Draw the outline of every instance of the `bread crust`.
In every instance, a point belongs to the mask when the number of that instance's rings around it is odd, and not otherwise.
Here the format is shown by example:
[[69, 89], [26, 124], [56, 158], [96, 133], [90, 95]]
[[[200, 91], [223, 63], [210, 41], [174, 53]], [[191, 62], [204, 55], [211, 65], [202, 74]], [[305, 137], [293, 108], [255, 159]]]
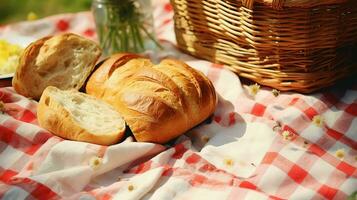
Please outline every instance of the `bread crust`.
[[123, 53], [118, 53], [120, 54], [115, 54], [103, 61], [99, 63], [100, 67], [96, 65], [96, 69], [97, 68], [89, 78], [86, 85], [86, 91], [87, 93], [97, 97], [101, 97], [104, 89], [103, 87], [105, 82], [115, 69], [119, 67], [124, 64], [130, 60], [134, 58], [140, 58], [141, 56], [135, 54]]
[[[119, 67], [111, 65], [114, 61], [103, 63], [91, 77], [87, 85], [87, 93], [101, 98], [114, 106], [124, 119], [131, 130], [137, 141], [146, 142], [164, 143], [184, 133], [200, 123], [210, 116], [214, 112], [217, 102], [217, 97], [213, 86], [209, 79], [200, 72], [192, 68], [186, 64], [178, 60], [172, 59], [165, 59], [159, 65], [154, 65], [144, 59], [135, 57], [131, 57], [126, 62]], [[111, 67], [115, 68], [111, 74], [109, 72]], [[116, 54], [112, 58], [118, 58]], [[92, 83], [100, 83], [98, 86]]]
[[52, 91], [58, 89], [53, 87], [49, 86], [44, 91], [39, 102], [37, 109], [37, 116], [40, 126], [48, 130], [54, 134], [60, 137], [71, 140], [86, 142], [102, 145], [111, 145], [117, 143], [123, 138], [126, 126], [124, 120], [122, 126], [123, 128], [119, 130], [117, 132], [107, 133], [97, 134], [99, 133], [94, 134], [78, 124], [74, 119], [69, 111], [65, 109], [62, 105], [55, 100], [51, 94]]
[[[87, 78], [93, 70], [95, 65], [101, 54], [100, 47], [94, 42], [73, 33], [66, 33], [58, 35], [45, 37], [32, 43], [25, 49], [20, 58], [19, 64], [15, 73], [12, 83], [15, 90], [21, 95], [32, 98], [36, 100], [40, 99], [41, 94], [46, 87], [50, 85], [58, 87], [62, 89], [72, 89], [79, 90], [82, 86]], [[67, 52], [73, 50], [73, 46], [71, 44], [80, 46], [82, 45], [85, 49], [88, 45], [94, 48], [92, 52], [95, 56], [91, 58], [91, 63], [76, 72], [77, 74], [68, 74], [65, 68], [68, 67], [62, 55]], [[75, 75], [78, 75], [75, 86], [69, 84]], [[64, 62], [62, 67], [58, 66], [60, 62]], [[45, 42], [52, 41], [52, 46]], [[58, 75], [54, 76], [54, 70]], [[47, 56], [46, 52], [51, 52]], [[64, 72], [61, 74], [61, 69]], [[71, 60], [67, 61], [71, 63]]]
[[[19, 60], [19, 64], [12, 80], [12, 85], [16, 91], [24, 96], [28, 97], [32, 96], [30, 91], [28, 87], [23, 87], [24, 82], [28, 82], [28, 73], [30, 65], [27, 63], [31, 63], [35, 58], [38, 54], [41, 47], [45, 42], [46, 41], [52, 37], [50, 36], [39, 39], [28, 46], [26, 47], [21, 56]], [[36, 78], [34, 81], [34, 85], [38, 85], [38, 82]]]

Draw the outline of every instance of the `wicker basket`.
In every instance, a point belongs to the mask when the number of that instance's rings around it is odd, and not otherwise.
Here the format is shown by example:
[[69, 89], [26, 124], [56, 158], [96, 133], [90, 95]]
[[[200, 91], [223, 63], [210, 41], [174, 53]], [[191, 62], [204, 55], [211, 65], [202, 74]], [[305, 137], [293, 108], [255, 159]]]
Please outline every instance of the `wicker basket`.
[[215, 0], [171, 0], [174, 10], [175, 32], [179, 48], [195, 56], [219, 63], [226, 64], [229, 69], [235, 72], [240, 76], [250, 79], [261, 84], [273, 87], [283, 91], [292, 90], [307, 93], [333, 84], [339, 79], [355, 73], [357, 68], [357, 0], [254, 0]]

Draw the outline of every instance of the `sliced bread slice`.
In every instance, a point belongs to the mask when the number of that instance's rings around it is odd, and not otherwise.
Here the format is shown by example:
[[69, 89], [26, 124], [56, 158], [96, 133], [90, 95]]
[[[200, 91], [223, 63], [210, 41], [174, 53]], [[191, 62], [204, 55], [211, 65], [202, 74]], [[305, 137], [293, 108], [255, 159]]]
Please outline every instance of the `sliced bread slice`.
[[49, 86], [44, 91], [39, 102], [37, 112], [38, 119], [40, 126], [50, 131], [54, 134], [63, 138], [73, 140], [105, 145], [109, 145], [117, 143], [123, 138], [126, 126], [125, 121], [113, 107], [101, 100], [83, 93], [73, 90], [61, 90], [53, 86]]

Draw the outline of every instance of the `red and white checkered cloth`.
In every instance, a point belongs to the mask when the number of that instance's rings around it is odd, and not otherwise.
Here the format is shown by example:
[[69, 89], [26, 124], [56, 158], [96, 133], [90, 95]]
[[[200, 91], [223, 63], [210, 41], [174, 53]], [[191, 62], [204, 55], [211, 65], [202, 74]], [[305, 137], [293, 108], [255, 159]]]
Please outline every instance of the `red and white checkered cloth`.
[[[255, 96], [249, 93], [249, 87], [242, 85], [238, 77], [221, 66], [193, 58], [178, 51], [175, 47], [171, 5], [166, 1], [155, 0], [154, 5], [155, 27], [166, 50], [157, 57], [174, 56], [186, 61], [190, 65], [203, 72], [212, 80], [219, 95], [219, 103], [212, 121], [200, 125], [179, 138], [173, 146], [165, 146], [149, 143], [137, 143], [128, 138], [122, 143], [110, 146], [104, 146], [65, 140], [55, 136], [38, 126], [36, 118], [36, 102], [19, 95], [11, 88], [0, 88], [0, 100], [5, 103], [5, 113], [0, 115], [0, 198], [5, 199], [161, 199], [301, 199], [345, 199], [357, 189], [357, 84], [351, 85], [345, 88], [331, 88], [328, 92], [306, 95], [295, 93], [282, 93], [275, 98], [270, 88], [261, 88]], [[23, 38], [36, 38], [63, 31], [71, 31], [95, 39], [94, 23], [89, 12], [61, 15], [35, 21], [11, 25], [0, 28], [0, 37]]]

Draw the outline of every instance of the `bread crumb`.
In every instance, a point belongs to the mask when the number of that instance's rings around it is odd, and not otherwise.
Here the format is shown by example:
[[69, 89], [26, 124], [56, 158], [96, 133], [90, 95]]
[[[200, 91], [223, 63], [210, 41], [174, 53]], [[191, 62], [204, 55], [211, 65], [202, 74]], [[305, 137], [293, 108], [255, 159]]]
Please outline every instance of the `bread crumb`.
[[91, 158], [89, 162], [90, 166], [94, 169], [98, 169], [102, 163], [102, 158], [95, 156]]
[[256, 83], [254, 84], [249, 86], [249, 93], [251, 96], [255, 96], [259, 91], [260, 89], [260, 85]]
[[315, 115], [312, 120], [312, 121], [316, 126], [321, 127], [323, 126], [324, 121], [323, 117], [319, 115]]
[[133, 191], [134, 190], [134, 186], [130, 184], [128, 187], [129, 192], [130, 191]]
[[344, 158], [345, 154], [345, 152], [343, 148], [339, 149], [335, 152], [336, 157], [337, 157], [342, 160]]

